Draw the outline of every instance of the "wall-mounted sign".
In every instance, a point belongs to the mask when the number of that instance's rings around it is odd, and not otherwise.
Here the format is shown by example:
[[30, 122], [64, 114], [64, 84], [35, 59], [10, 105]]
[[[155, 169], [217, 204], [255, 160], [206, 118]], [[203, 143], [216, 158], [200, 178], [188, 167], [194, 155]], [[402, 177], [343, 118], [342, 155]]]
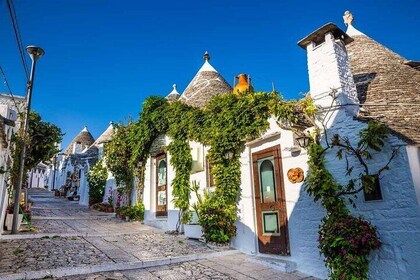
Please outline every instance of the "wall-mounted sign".
[[302, 169], [300, 168], [291, 168], [293, 169], [289, 169], [287, 173], [288, 178], [291, 183], [299, 183], [303, 181], [304, 177], [304, 173]]

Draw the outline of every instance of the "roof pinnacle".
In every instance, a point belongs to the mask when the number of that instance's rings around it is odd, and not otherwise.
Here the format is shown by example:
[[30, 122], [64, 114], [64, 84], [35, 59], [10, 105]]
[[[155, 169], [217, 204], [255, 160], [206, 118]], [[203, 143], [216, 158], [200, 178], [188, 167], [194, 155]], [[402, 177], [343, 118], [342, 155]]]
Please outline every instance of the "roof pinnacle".
[[354, 18], [351, 12], [349, 11], [345, 11], [343, 18], [344, 22], [347, 27], [347, 29], [346, 33], [350, 36], [351, 36], [366, 35], [364, 34], [358, 30], [353, 26]]
[[206, 50], [203, 57], [205, 62], [208, 62], [210, 60], [210, 56], [208, 52]]
[[166, 99], [170, 101], [171, 102], [175, 101], [175, 100], [179, 99], [180, 95], [177, 90], [177, 86], [178, 85], [174, 84], [172, 85], [173, 89], [166, 97]]
[[343, 19], [346, 26], [352, 25], [354, 21], [354, 18], [351, 12], [349, 11], [345, 11], [344, 16], [343, 14]]

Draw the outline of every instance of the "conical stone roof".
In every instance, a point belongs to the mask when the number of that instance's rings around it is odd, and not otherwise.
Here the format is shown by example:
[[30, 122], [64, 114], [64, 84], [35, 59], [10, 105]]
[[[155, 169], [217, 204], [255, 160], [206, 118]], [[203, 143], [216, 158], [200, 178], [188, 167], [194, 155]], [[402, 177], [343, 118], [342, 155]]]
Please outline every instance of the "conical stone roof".
[[232, 92], [232, 88], [226, 81], [213, 67], [209, 62], [210, 58], [209, 54], [206, 52], [204, 56], [204, 63], [203, 65], [184, 91], [179, 99], [192, 106], [199, 107], [204, 107], [210, 100], [212, 96], [224, 93], [228, 93]]
[[165, 98], [170, 102], [172, 102], [178, 100], [180, 97], [180, 95], [177, 90], [177, 85], [175, 84], [173, 85], [173, 89]]
[[356, 85], [359, 98], [363, 106], [365, 117], [377, 120], [387, 125], [394, 133], [403, 138], [409, 143], [414, 144], [420, 144], [420, 71], [408, 65], [406, 59], [383, 46], [353, 27], [349, 21], [347, 33], [355, 40], [347, 45], [348, 54], [352, 72]]
[[97, 145], [108, 142], [110, 141], [114, 132], [114, 126], [113, 122], [110, 122], [109, 126], [107, 128], [97, 139], [93, 144], [93, 145]]
[[82, 146], [82, 150], [84, 150], [86, 148], [91, 146], [94, 142], [95, 141], [93, 137], [89, 131], [88, 130], [86, 126], [82, 129], [82, 130], [72, 141], [66, 149], [65, 152], [65, 154], [69, 155], [73, 153], [73, 148], [74, 144], [79, 142]]

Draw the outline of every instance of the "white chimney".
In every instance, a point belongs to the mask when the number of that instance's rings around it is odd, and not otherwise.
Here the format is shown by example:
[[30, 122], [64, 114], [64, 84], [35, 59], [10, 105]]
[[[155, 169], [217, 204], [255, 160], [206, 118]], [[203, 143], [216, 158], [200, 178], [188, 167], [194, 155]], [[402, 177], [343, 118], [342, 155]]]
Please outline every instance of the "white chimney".
[[80, 153], [83, 151], [83, 147], [81, 142], [75, 142], [73, 145], [73, 150], [72, 152], [73, 154]]
[[298, 45], [307, 50], [308, 66], [310, 89], [310, 93], [316, 105], [322, 108], [330, 108], [333, 98], [336, 98], [333, 105], [340, 106], [337, 108], [344, 108], [347, 113], [355, 116], [359, 110], [359, 102], [357, 97], [357, 93], [350, 67], [347, 52], [345, 45], [354, 40], [334, 24], [328, 23], [297, 43]]

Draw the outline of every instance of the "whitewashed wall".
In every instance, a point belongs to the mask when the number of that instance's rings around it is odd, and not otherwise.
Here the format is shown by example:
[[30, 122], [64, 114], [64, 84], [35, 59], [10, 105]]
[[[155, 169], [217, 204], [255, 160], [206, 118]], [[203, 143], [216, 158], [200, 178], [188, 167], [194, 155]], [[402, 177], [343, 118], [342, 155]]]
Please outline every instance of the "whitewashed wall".
[[[4, 129], [3, 134], [4, 132], [7, 144], [7, 147], [0, 143], [0, 166], [3, 170], [7, 170], [7, 166], [8, 160], [12, 160], [10, 152], [11, 138], [12, 134], [18, 130], [20, 124], [17, 120], [17, 114], [16, 110], [13, 105], [11, 106], [7, 100], [9, 99], [2, 96], [0, 96], [1, 102], [5, 102], [5, 104], [0, 104], [0, 115], [5, 118], [9, 119], [16, 122], [15, 128], [6, 124], [0, 129]], [[7, 181], [8, 173], [3, 173], [5, 174], [0, 174], [0, 234], [4, 233], [3, 232], [3, 227], [6, 214], [6, 209], [8, 205]]]
[[420, 204], [420, 147], [416, 146], [407, 146], [407, 154], [410, 166], [411, 172], [413, 179], [413, 185], [414, 183], [417, 198], [417, 202], [419, 206]]
[[323, 215], [322, 209], [309, 198], [303, 188], [303, 183], [291, 183], [286, 176], [289, 169], [298, 167], [304, 170], [306, 177], [307, 163], [307, 156], [306, 151], [302, 149], [299, 153], [291, 153], [290, 148], [294, 146], [293, 134], [291, 131], [280, 129], [273, 118], [269, 119], [270, 127], [262, 136], [260, 141], [254, 141], [249, 144], [241, 157], [242, 166], [241, 171], [241, 198], [239, 202], [239, 218], [236, 224], [238, 232], [237, 237], [232, 240], [232, 245], [237, 248], [246, 253], [253, 254], [259, 254], [258, 249], [258, 235], [256, 218], [254, 186], [252, 164], [252, 154], [271, 147], [280, 146], [282, 162], [282, 172], [284, 185], [288, 223], [289, 241], [291, 256], [277, 256], [286, 260], [296, 262], [298, 270], [318, 275], [324, 276], [323, 262], [316, 248], [317, 244], [317, 232], [319, 222]]

